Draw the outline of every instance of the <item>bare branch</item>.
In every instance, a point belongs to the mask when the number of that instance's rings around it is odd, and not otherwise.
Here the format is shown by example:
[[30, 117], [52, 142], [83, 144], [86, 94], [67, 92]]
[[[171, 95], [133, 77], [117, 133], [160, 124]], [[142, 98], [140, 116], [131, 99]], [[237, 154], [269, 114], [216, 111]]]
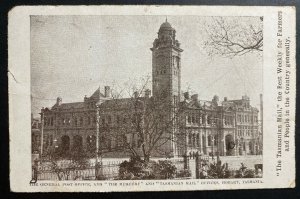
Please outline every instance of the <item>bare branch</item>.
[[222, 56], [231, 58], [235, 56], [240, 56], [244, 55], [248, 53], [252, 53], [257, 52], [260, 56], [263, 49], [262, 21], [260, 20], [255, 24], [252, 22], [246, 22], [242, 23], [237, 20], [231, 20], [227, 18], [223, 17], [216, 17], [212, 19], [211, 24], [207, 25], [205, 30], [208, 36], [208, 40], [204, 44], [209, 56], [221, 55]]

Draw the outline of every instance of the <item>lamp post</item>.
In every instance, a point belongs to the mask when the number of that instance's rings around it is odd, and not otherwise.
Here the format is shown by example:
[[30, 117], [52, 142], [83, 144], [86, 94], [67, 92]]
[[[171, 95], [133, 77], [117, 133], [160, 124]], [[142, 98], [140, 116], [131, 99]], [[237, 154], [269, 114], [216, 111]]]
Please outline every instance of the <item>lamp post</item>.
[[43, 148], [44, 136], [44, 109], [43, 107], [40, 114], [41, 116], [41, 142], [40, 146], [41, 144], [40, 153], [41, 157], [40, 158], [42, 159], [43, 152]]
[[221, 125], [220, 122], [220, 118], [218, 118], [217, 127], [217, 162], [219, 162], [220, 158], [220, 154], [219, 149], [220, 147], [219, 144], [220, 146], [219, 141], [219, 132], [221, 127], [219, 126]]
[[101, 179], [103, 177], [102, 162], [102, 154], [99, 154], [100, 144], [99, 142], [100, 134], [99, 130], [100, 126], [100, 109], [99, 105], [96, 105], [96, 158], [95, 169], [96, 179]]
[[99, 107], [100, 106], [96, 105], [96, 165], [98, 165], [99, 159]]

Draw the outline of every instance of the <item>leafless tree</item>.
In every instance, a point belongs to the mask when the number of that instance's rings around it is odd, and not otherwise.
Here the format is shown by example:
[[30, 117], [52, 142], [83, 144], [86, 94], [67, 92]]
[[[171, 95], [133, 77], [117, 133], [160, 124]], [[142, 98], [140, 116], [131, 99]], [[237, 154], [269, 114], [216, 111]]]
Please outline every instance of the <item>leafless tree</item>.
[[[146, 85], [150, 82], [148, 77], [142, 85], [138, 86], [131, 84], [129, 88], [122, 89], [118, 92], [114, 92], [113, 99], [105, 103], [105, 102], [99, 107], [100, 115], [99, 123], [100, 129], [100, 152], [102, 156], [108, 153], [120, 151], [126, 152], [134, 157], [144, 159], [145, 161], [149, 161], [151, 156], [155, 155], [170, 156], [172, 152], [165, 149], [164, 146], [166, 143], [171, 144], [176, 141], [176, 122], [179, 117], [180, 109], [169, 101], [162, 98], [156, 99], [150, 96], [144, 96], [147, 91]], [[130, 98], [122, 98], [121, 92], [126, 92], [127, 89], [127, 94]], [[113, 115], [114, 121], [106, 121], [108, 115]], [[114, 146], [111, 146], [114, 139]]]
[[254, 20], [251, 21], [246, 18], [241, 19], [240, 17], [214, 17], [209, 23], [205, 25], [205, 30], [207, 34], [208, 38], [204, 43], [205, 48], [210, 56], [219, 55], [231, 58], [236, 56], [240, 56], [244, 55], [248, 53], [257, 53], [261, 55], [261, 53], [263, 50], [263, 32], [262, 26], [263, 18], [261, 17], [253, 23]]

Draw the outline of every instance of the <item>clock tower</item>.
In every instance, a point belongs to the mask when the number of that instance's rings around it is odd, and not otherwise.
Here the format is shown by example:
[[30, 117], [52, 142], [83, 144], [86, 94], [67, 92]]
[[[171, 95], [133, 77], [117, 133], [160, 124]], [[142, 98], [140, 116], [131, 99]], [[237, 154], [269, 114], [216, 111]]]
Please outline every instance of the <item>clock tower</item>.
[[151, 49], [152, 53], [152, 83], [153, 97], [157, 99], [164, 99], [172, 103], [172, 105], [176, 105], [180, 100], [180, 83], [181, 75], [181, 52], [184, 51], [180, 48], [180, 44], [176, 38], [176, 31], [172, 27], [166, 20], [159, 28], [158, 37], [154, 40], [153, 45]]

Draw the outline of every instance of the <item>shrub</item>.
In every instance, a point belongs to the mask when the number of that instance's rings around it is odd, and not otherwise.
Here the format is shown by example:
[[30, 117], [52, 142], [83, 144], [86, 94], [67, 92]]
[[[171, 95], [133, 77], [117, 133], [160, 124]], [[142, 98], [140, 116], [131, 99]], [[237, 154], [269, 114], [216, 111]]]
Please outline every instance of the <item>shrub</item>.
[[123, 180], [154, 179], [168, 179], [173, 178], [175, 177], [176, 169], [175, 165], [170, 161], [165, 160], [156, 162], [154, 161], [146, 161], [142, 160], [139, 158], [132, 158], [128, 161], [125, 161], [120, 164], [119, 173], [118, 179]]
[[118, 178], [123, 180], [138, 179], [154, 179], [152, 168], [155, 163], [151, 161], [147, 162], [144, 161], [137, 157], [132, 157], [129, 161], [125, 161], [120, 164], [119, 172], [119, 176]]
[[182, 178], [191, 177], [191, 171], [187, 169], [182, 169], [184, 170], [180, 170], [177, 174], [176, 177], [178, 178]]
[[257, 177], [255, 175], [255, 171], [251, 169], [243, 169], [245, 170], [240, 169], [238, 170], [237, 171], [237, 172], [235, 176], [237, 178], [253, 178]]
[[176, 173], [176, 166], [170, 161], [166, 160], [160, 161], [162, 160], [158, 161], [158, 172], [161, 178], [159, 179], [167, 179], [174, 178]]

